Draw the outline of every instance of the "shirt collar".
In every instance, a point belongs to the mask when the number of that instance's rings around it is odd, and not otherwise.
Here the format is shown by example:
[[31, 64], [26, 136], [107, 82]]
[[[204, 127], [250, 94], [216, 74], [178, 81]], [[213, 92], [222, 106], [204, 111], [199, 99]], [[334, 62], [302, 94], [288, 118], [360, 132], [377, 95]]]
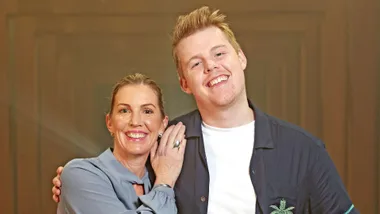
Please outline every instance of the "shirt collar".
[[[249, 100], [248, 101], [249, 107], [253, 110], [255, 117], [255, 140], [254, 147], [255, 149], [262, 148], [274, 148], [274, 145], [271, 134], [271, 128], [270, 121], [267, 115], [263, 112]], [[190, 113], [190, 115], [186, 119], [185, 123], [186, 127], [186, 138], [196, 137], [200, 137], [202, 134], [201, 123], [202, 125], [202, 119], [199, 111], [198, 110]], [[179, 118], [180, 122], [182, 117]]]
[[98, 160], [105, 166], [105, 169], [111, 171], [111, 174], [115, 174], [119, 178], [124, 181], [129, 182], [133, 184], [143, 184], [147, 182], [149, 182], [149, 174], [146, 168], [145, 167], [145, 172], [143, 177], [140, 180], [140, 178], [125, 167], [117, 160], [113, 154], [113, 148], [108, 148], [108, 149], [98, 156]]

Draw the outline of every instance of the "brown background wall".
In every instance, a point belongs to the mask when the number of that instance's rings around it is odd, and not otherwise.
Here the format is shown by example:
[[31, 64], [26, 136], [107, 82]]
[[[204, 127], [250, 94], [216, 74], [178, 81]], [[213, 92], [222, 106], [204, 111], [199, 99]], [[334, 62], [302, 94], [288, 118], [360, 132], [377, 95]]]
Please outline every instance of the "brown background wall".
[[[91, 0], [1, 0], [0, 5], [0, 160], [0, 213], [13, 214], [54, 213], [56, 205], [51, 201], [51, 180], [57, 167], [72, 158], [96, 155], [111, 144], [104, 125], [104, 113], [108, 108], [108, 97], [113, 83], [125, 74], [133, 72], [143, 72], [156, 79], [163, 88], [167, 100], [166, 107], [169, 115], [173, 117], [195, 108], [194, 100], [180, 91], [170, 53], [169, 35], [177, 15], [202, 5], [203, 1], [159, 1]], [[207, 5], [219, 8], [228, 14], [231, 24], [249, 60], [246, 74], [249, 96], [261, 109], [281, 118], [297, 124], [323, 139], [356, 206], [363, 213], [380, 213], [380, 109], [380, 15], [380, 5], [378, 0], [324, 0], [320, 1], [304, 0], [236, 0], [232, 1], [206, 1]]]

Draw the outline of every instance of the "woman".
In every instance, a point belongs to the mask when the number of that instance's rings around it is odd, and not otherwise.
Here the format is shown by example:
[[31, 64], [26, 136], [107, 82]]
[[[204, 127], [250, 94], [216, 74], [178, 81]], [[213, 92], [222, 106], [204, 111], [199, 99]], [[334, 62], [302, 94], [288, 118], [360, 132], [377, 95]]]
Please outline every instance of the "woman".
[[[62, 183], [61, 192], [61, 200], [58, 206], [58, 213], [89, 213], [93, 214], [112, 213], [163, 213], [168, 214], [177, 213], [175, 202], [173, 187], [182, 167], [186, 139], [184, 138], [185, 128], [181, 123], [170, 127], [163, 134], [168, 122], [168, 118], [164, 113], [162, 93], [157, 84], [152, 80], [141, 74], [134, 74], [125, 77], [118, 82], [113, 89], [110, 112], [106, 116], [106, 125], [113, 139], [113, 147], [108, 149], [96, 158], [76, 159], [69, 162], [64, 168], [60, 178]], [[151, 184], [146, 166], [148, 156], [155, 174], [155, 183]], [[160, 137], [159, 146], [156, 140]]]

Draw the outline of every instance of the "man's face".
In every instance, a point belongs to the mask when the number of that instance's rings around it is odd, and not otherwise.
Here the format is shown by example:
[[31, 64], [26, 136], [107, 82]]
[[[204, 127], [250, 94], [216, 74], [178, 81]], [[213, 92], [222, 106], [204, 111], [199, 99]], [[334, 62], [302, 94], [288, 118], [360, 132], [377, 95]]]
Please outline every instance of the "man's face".
[[181, 89], [189, 94], [193, 94], [198, 106], [215, 106], [213, 107], [227, 106], [238, 99], [246, 96], [245, 87], [244, 70], [246, 67], [246, 58], [241, 50], [236, 51], [230, 43], [223, 32], [218, 27], [208, 27], [193, 34], [181, 40], [176, 48], [180, 69], [182, 69], [183, 75], [180, 79]]

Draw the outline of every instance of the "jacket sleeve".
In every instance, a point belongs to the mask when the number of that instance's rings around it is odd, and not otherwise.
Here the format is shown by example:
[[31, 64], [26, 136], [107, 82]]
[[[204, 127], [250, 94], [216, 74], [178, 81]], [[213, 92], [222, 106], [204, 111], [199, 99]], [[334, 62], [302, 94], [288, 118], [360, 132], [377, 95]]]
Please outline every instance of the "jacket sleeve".
[[153, 188], [149, 193], [140, 197], [142, 204], [138, 209], [134, 210], [127, 209], [124, 205], [118, 198], [114, 190], [112, 184], [105, 174], [99, 169], [87, 162], [78, 159], [72, 161], [65, 166], [61, 176], [62, 185], [61, 192], [61, 200], [58, 205], [57, 213], [60, 214], [122, 214], [150, 214], [154, 213], [161, 214], [176, 214], [177, 210], [175, 202], [173, 189], [162, 187]]
[[341, 179], [333, 162], [329, 156], [325, 148], [319, 145], [313, 152], [313, 161], [311, 167], [310, 179], [311, 181], [310, 188], [311, 192], [310, 203], [311, 213], [352, 214], [359, 213], [355, 208], [349, 196]]

